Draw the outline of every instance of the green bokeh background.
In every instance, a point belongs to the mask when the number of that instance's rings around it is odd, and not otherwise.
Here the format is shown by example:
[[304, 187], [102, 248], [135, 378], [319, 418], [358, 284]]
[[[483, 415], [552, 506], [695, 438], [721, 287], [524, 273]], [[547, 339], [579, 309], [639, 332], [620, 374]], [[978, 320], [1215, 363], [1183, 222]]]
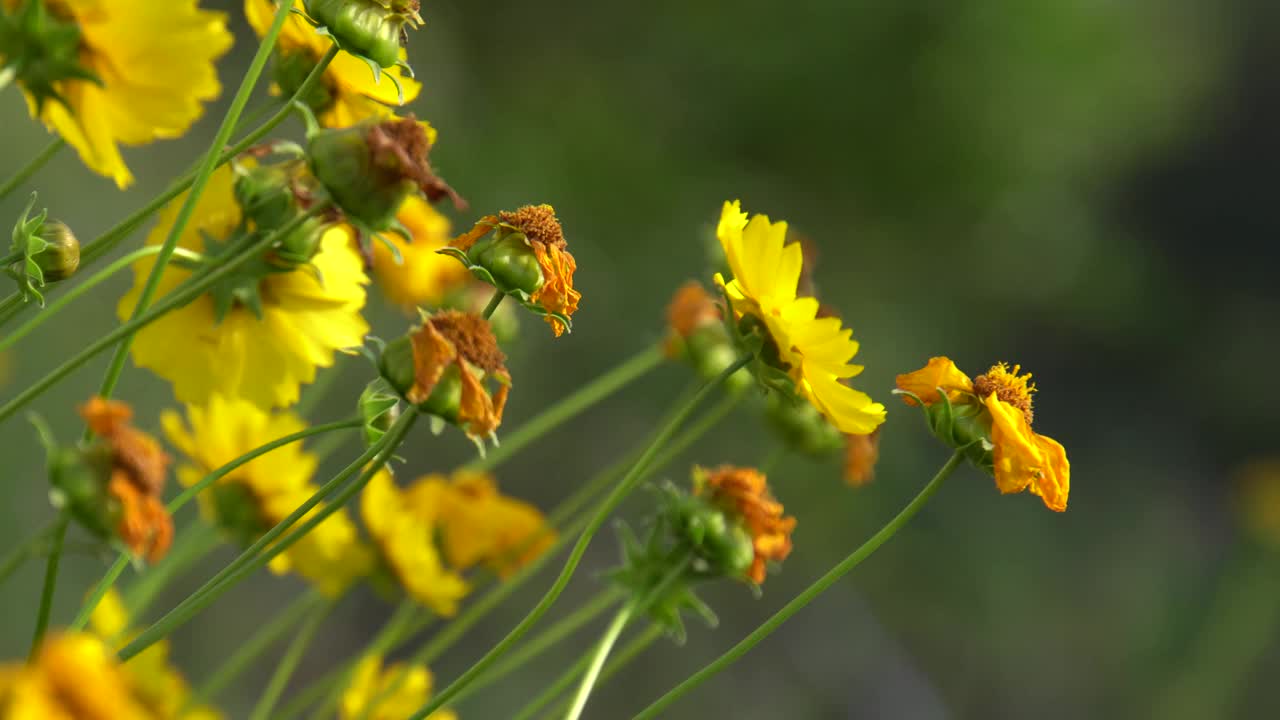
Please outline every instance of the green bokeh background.
[[[595, 696], [587, 717], [624, 718], [730, 646], [889, 519], [946, 457], [915, 413], [891, 401], [892, 376], [945, 353], [975, 373], [997, 359], [1022, 363], [1038, 380], [1037, 429], [1067, 446], [1075, 473], [1069, 512], [1053, 515], [1031, 496], [1001, 497], [978, 471], [960, 471], [910, 528], [747, 657], [672, 709], [669, 718], [1258, 717], [1280, 708], [1271, 680], [1280, 669], [1280, 557], [1241, 529], [1233, 482], [1246, 462], [1277, 454], [1273, 366], [1280, 349], [1274, 185], [1280, 159], [1277, 6], [1264, 0], [1021, 3], [1014, 0], [597, 3], [575, 0], [552, 3], [429, 3], [409, 51], [425, 90], [411, 109], [441, 131], [432, 161], [478, 212], [551, 201], [565, 223], [585, 298], [572, 335], [553, 342], [544, 326], [529, 320], [510, 363], [516, 380], [507, 429], [661, 337], [663, 305], [684, 279], [706, 276], [706, 241], [726, 197], [790, 223], [821, 246], [818, 286], [862, 340], [860, 386], [891, 407], [877, 481], [861, 491], [844, 487], [837, 463], [785, 456], [770, 478], [798, 524], [795, 552], [757, 600], [744, 587], [718, 586], [705, 594], [722, 618], [719, 628], [694, 627], [685, 647], [659, 643]], [[123, 194], [63, 152], [27, 188], [87, 240], [145, 202], [205, 148], [256, 44], [236, 2], [206, 2], [229, 11], [238, 43], [220, 65], [225, 93], [188, 136], [126, 153], [139, 182]], [[685, 368], [665, 367], [522, 454], [499, 474], [504, 489], [548, 507], [641, 439], [689, 379]], [[302, 585], [264, 574], [236, 589], [173, 636], [175, 658], [197, 682]], [[130, 280], [123, 275], [20, 344], [6, 359], [5, 399], [115, 324], [114, 304]], [[7, 500], [0, 508], [0, 547], [18, 543], [50, 520], [42, 458], [32, 428], [16, 416], [0, 432]], [[303, 663], [298, 682], [317, 676], [370, 638], [391, 608], [363, 591], [342, 604]], [[601, 628], [593, 626], [573, 643], [458, 708], [464, 718], [506, 718], [587, 648]], [[759, 463], [776, 447], [757, 414], [742, 410], [667, 474], [681, 480], [689, 463]], [[0, 588], [0, 655], [20, 658], [29, 639], [43, 568], [32, 561]], [[453, 678], [510, 628], [551, 580], [546, 572], [434, 666], [439, 685]], [[0, 94], [0, 176], [8, 176], [49, 140], [12, 88]], [[67, 622], [106, 563], [74, 532], [55, 604], [54, 624]], [[68, 439], [77, 431], [73, 408], [97, 387], [105, 356], [32, 404]], [[456, 432], [436, 439], [421, 431], [404, 450], [408, 474], [452, 468], [472, 451]], [[130, 366], [117, 393], [134, 404], [145, 428], [174, 400], [164, 381]], [[370, 371], [360, 358], [346, 358], [315, 419], [345, 417]], [[591, 595], [618, 550], [605, 532], [554, 613], [563, 614]], [[245, 717], [275, 661], [273, 655], [221, 700], [230, 717]], [[152, 620], [235, 554], [224, 548], [160, 596]], [[378, 335], [399, 333], [407, 321], [376, 298], [368, 313]], [[20, 192], [0, 203], [0, 217], [12, 218], [23, 205]], [[357, 451], [350, 443], [323, 470], [335, 470]], [[641, 495], [626, 507], [631, 518], [647, 510]]]

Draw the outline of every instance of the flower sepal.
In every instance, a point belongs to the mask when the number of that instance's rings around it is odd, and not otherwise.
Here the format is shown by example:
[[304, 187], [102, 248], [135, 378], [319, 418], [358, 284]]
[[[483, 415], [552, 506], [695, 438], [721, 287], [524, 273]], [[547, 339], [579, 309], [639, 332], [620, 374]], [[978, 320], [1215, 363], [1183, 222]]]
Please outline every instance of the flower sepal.
[[399, 55], [409, 28], [417, 28], [422, 24], [418, 0], [305, 0], [306, 12], [317, 26], [317, 32], [332, 37], [343, 50], [366, 59], [382, 68], [394, 67], [399, 61]]
[[80, 260], [80, 244], [66, 224], [56, 221], [47, 221], [48, 211], [44, 209], [32, 218], [31, 213], [38, 195], [33, 191], [11, 234], [10, 254], [17, 258], [5, 270], [17, 283], [25, 302], [36, 301], [40, 306], [44, 307], [44, 298], [40, 290], [48, 283], [66, 279], [77, 271]]
[[363, 391], [358, 401], [358, 413], [363, 422], [362, 431], [366, 447], [372, 447], [384, 436], [399, 415], [400, 394], [382, 377], [378, 377], [369, 383]]
[[693, 583], [700, 578], [694, 563], [689, 563], [690, 549], [680, 543], [672, 544], [672, 536], [663, 516], [659, 516], [642, 541], [626, 523], [620, 521], [616, 527], [622, 549], [622, 565], [605, 572], [605, 578], [643, 608], [643, 612], [677, 644], [683, 644], [688, 636], [683, 615], [690, 613], [701, 619], [710, 627], [718, 626], [716, 613], [693, 591]]
[[895, 394], [913, 398], [922, 410], [931, 433], [948, 447], [964, 451], [965, 457], [977, 467], [990, 474], [994, 474], [993, 442], [991, 437], [992, 421], [990, 414], [982, 403], [971, 393], [959, 391], [961, 398], [972, 401], [952, 402], [950, 393], [938, 387], [939, 401], [927, 404], [913, 393], [901, 390], [893, 390]]
[[27, 0], [14, 12], [0, 7], [0, 48], [4, 49], [0, 64], [0, 88], [16, 79], [29, 94], [39, 117], [46, 103], [52, 100], [75, 112], [58, 88], [68, 81], [83, 81], [102, 86], [102, 78], [82, 64], [81, 51], [81, 32], [77, 23], [62, 19], [50, 12], [44, 0]]
[[522, 306], [539, 317], [550, 318], [562, 324], [567, 332], [572, 332], [572, 320], [570, 316], [563, 313], [550, 310], [533, 301], [531, 293], [520, 287], [513, 286], [499, 280], [487, 266], [475, 262], [468, 253], [453, 247], [446, 247], [437, 251], [437, 253], [455, 258], [480, 281], [493, 287], [514, 299]]

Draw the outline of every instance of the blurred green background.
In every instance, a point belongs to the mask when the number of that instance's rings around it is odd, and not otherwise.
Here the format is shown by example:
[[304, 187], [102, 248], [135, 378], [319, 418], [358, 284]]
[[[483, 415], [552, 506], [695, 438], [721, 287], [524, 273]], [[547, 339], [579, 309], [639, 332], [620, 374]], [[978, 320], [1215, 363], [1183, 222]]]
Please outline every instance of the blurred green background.
[[[1066, 445], [1075, 472], [1070, 510], [1056, 516], [1030, 496], [1002, 497], [972, 468], [960, 472], [906, 531], [742, 661], [674, 707], [669, 718], [1261, 717], [1280, 707], [1271, 679], [1280, 671], [1280, 556], [1241, 528], [1233, 481], [1244, 463], [1277, 454], [1273, 362], [1280, 355], [1276, 180], [1280, 159], [1280, 44], [1274, 42], [1280, 7], [1268, 0], [864, 1], [598, 3], [575, 0], [551, 3], [427, 3], [409, 52], [425, 90], [411, 109], [441, 131], [432, 162], [480, 213], [530, 202], [553, 202], [566, 226], [585, 298], [573, 334], [553, 343], [545, 327], [528, 320], [511, 364], [516, 383], [506, 429], [660, 337], [669, 293], [691, 276], [707, 281], [705, 243], [724, 199], [741, 198], [747, 210], [786, 219], [821, 246], [817, 283], [862, 340], [860, 386], [891, 407], [877, 481], [855, 492], [840, 482], [838, 463], [786, 456], [770, 477], [798, 524], [795, 552], [757, 600], [743, 587], [719, 585], [705, 595], [722, 617], [719, 628], [694, 627], [684, 648], [660, 642], [594, 696], [588, 717], [625, 718], [735, 642], [884, 523], [947, 457], [913, 413], [890, 397], [894, 376], [944, 353], [975, 374], [997, 359], [1021, 363], [1039, 382], [1036, 429]], [[203, 150], [256, 45], [237, 2], [205, 2], [229, 11], [238, 44], [220, 65], [225, 93], [188, 137], [127, 152], [138, 185], [123, 194], [65, 152], [29, 184], [53, 213], [89, 239], [143, 203]], [[684, 367], [665, 367], [503, 467], [502, 488], [548, 507], [644, 436], [690, 377]], [[174, 636], [174, 655], [192, 678], [201, 678], [301, 587], [265, 573], [235, 590]], [[114, 302], [132, 280], [125, 274], [25, 341], [7, 359], [6, 399], [115, 323]], [[0, 506], [0, 545], [17, 544], [50, 520], [42, 460], [30, 425], [12, 417], [0, 436], [9, 501]], [[344, 603], [302, 665], [299, 683], [317, 676], [371, 637], [391, 608], [367, 592]], [[464, 718], [506, 718], [586, 649], [601, 629], [595, 625], [544, 662], [457, 707]], [[757, 413], [741, 411], [667, 474], [681, 480], [689, 463], [758, 463], [776, 447]], [[0, 656], [21, 657], [30, 635], [43, 567], [31, 561], [1, 589]], [[511, 628], [551, 580], [546, 572], [432, 668], [446, 684]], [[25, 163], [48, 139], [12, 88], [0, 94], [0, 177]], [[102, 357], [32, 405], [70, 439], [75, 406], [95, 389], [107, 360]], [[83, 549], [65, 562], [53, 621], [66, 624], [106, 561]], [[451, 468], [471, 452], [456, 432], [437, 439], [421, 432], [404, 451], [410, 474]], [[164, 381], [131, 367], [119, 389], [149, 429], [173, 399]], [[563, 615], [600, 586], [595, 574], [615, 561], [616, 540], [603, 532], [555, 614]], [[343, 358], [340, 382], [314, 417], [344, 417], [371, 372], [361, 359]], [[231, 718], [246, 715], [275, 661], [273, 655], [221, 700]], [[235, 554], [225, 549], [168, 589], [151, 612], [156, 618]], [[407, 321], [376, 298], [368, 313], [378, 335], [399, 333]], [[20, 192], [0, 204], [0, 217], [13, 218], [24, 200]], [[350, 444], [325, 466], [336, 470], [357, 450]], [[630, 518], [646, 512], [643, 494], [627, 506]]]

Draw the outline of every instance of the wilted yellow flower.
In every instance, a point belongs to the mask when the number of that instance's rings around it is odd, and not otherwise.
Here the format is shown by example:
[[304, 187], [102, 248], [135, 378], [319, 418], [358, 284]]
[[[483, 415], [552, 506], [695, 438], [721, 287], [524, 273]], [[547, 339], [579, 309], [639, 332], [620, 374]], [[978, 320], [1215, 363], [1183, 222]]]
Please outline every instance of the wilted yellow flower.
[[1019, 375], [1020, 366], [1009, 367], [1004, 363], [999, 363], [972, 381], [947, 357], [935, 357], [922, 369], [898, 376], [897, 384], [908, 404], [916, 404], [916, 397], [928, 407], [942, 402], [942, 392], [956, 406], [978, 406], [986, 411], [985, 417], [979, 416], [979, 421], [989, 426], [992, 468], [998, 489], [1003, 493], [1016, 493], [1028, 490], [1042, 499], [1046, 506], [1055, 511], [1066, 510], [1069, 491], [1069, 463], [1062, 445], [1048, 437], [1036, 434], [1032, 429], [1032, 396], [1036, 389], [1030, 374]]
[[[134, 362], [171, 381], [179, 402], [204, 405], [215, 394], [247, 400], [263, 408], [286, 406], [298, 401], [300, 385], [314, 381], [317, 367], [331, 367], [336, 349], [360, 346], [369, 327], [361, 315], [366, 299], [367, 277], [348, 228], [334, 225], [324, 232], [319, 250], [310, 261], [318, 273], [306, 268], [263, 275], [257, 286], [262, 315], [236, 301], [219, 322], [213, 296], [206, 294], [139, 330], [132, 347]], [[224, 167], [215, 172], [197, 205], [193, 218], [178, 241], [180, 247], [196, 251], [216, 251], [206, 245], [205, 236], [219, 243], [228, 238], [240, 223], [242, 213], [233, 194], [231, 169]], [[123, 319], [132, 312], [155, 257], [147, 257], [134, 264], [136, 284], [119, 302], [118, 311]], [[179, 197], [162, 212], [158, 224], [147, 239], [148, 245], [164, 242], [183, 198]], [[161, 296], [192, 276], [192, 271], [170, 264], [158, 285]]]
[[420, 196], [412, 195], [406, 199], [396, 218], [412, 234], [408, 243], [395, 232], [382, 233], [384, 237], [394, 244], [401, 256], [401, 262], [397, 262], [393, 253], [381, 242], [372, 242], [372, 264], [377, 285], [392, 302], [407, 310], [412, 310], [418, 307], [439, 307], [448, 295], [467, 281], [469, 274], [466, 269], [454, 260], [435, 252], [451, 241], [451, 223], [447, 217], [436, 210]]
[[792, 551], [791, 535], [797, 522], [794, 517], [784, 516], [784, 506], [773, 497], [768, 487], [766, 476], [755, 469], [725, 465], [709, 471], [699, 468], [695, 470], [695, 486], [697, 493], [739, 518], [751, 536], [754, 549], [754, 559], [747, 573], [748, 578], [758, 585], [765, 580], [767, 563], [783, 561]]
[[459, 602], [470, 590], [468, 583], [458, 574], [445, 567], [435, 540], [437, 527], [425, 513], [417, 512], [386, 469], [377, 472], [362, 491], [361, 512], [364, 523], [380, 550], [384, 561], [409, 595], [438, 614], [447, 617], [456, 614]]
[[99, 638], [87, 633], [65, 633], [46, 638], [33, 663], [25, 666], [17, 664], [0, 667], [0, 707], [6, 720], [153, 720], [154, 716], [132, 696], [130, 685], [113, 652]]
[[[393, 114], [389, 106], [398, 106], [416, 99], [421, 89], [421, 84], [404, 74], [399, 67], [386, 68], [382, 73], [396, 79], [381, 77], [376, 80], [367, 62], [346, 52], [339, 52], [322, 75], [319, 89], [314, 98], [303, 98], [312, 108], [321, 124], [327, 127], [347, 127], [369, 117], [388, 117]], [[318, 34], [313, 26], [296, 13], [286, 21], [276, 45], [277, 79], [283, 92], [291, 94], [332, 45], [330, 38]], [[263, 36], [271, 26], [277, 4], [269, 0], [245, 0], [244, 6], [247, 19], [259, 36]], [[294, 0], [294, 8], [303, 10], [302, 0]], [[399, 54], [402, 61], [407, 56], [402, 48]]]
[[[182, 135], [203, 114], [203, 103], [219, 96], [220, 88], [214, 62], [232, 45], [224, 14], [199, 9], [197, 0], [4, 0], [3, 7], [10, 13], [32, 1], [48, 14], [42, 35], [28, 39], [40, 62], [10, 57], [2, 60], [48, 69], [51, 57], [79, 64], [59, 67], [51, 84], [41, 82], [44, 78], [25, 77], [21, 68], [16, 79], [26, 95], [30, 111], [77, 150], [84, 163], [93, 171], [112, 178], [123, 189], [134, 180], [119, 152], [119, 145], [139, 145]], [[74, 37], [74, 47], [65, 43]]]
[[[243, 543], [251, 543], [302, 505], [319, 489], [312, 481], [319, 460], [301, 448], [300, 443], [292, 443], [257, 457], [216, 482], [213, 487], [199, 496], [203, 511]], [[192, 486], [210, 472], [267, 443], [305, 429], [306, 424], [291, 412], [267, 413], [247, 401], [214, 395], [205, 407], [188, 406], [189, 428], [177, 412], [169, 411], [162, 416], [163, 429], [172, 443], [188, 456], [189, 462], [177, 468], [177, 477], [184, 486]], [[346, 510], [338, 510], [270, 562], [270, 569], [278, 574], [296, 571], [329, 597], [339, 595], [354, 579], [368, 572], [371, 558]], [[324, 507], [320, 503], [307, 517]]]
[[[350, 684], [341, 697], [340, 716], [342, 720], [401, 720], [410, 717], [430, 700], [434, 679], [429, 669], [424, 665], [419, 664], [405, 665], [396, 663], [383, 668], [383, 661], [380, 656], [370, 655], [361, 659], [354, 672]], [[427, 720], [456, 720], [456, 713], [446, 709], [432, 713]], [[373, 709], [369, 708], [370, 702], [386, 692]]]
[[771, 341], [765, 351], [771, 362], [789, 375], [798, 394], [808, 400], [841, 431], [847, 434], [868, 434], [884, 421], [885, 407], [841, 381], [860, 374], [864, 367], [849, 363], [860, 348], [849, 329], [844, 329], [838, 317], [824, 316], [817, 298], [797, 296], [803, 265], [803, 252], [800, 243], [788, 243], [786, 222], [771, 223], [765, 215], [756, 215], [749, 221], [737, 201], [725, 202], [717, 233], [733, 276], [730, 281], [717, 274], [716, 282], [725, 287], [737, 317], [749, 316], [763, 324]]
[[542, 554], [556, 539], [557, 533], [548, 526], [545, 517], [535, 506], [500, 493], [492, 476], [481, 472], [458, 471], [450, 478], [435, 473], [421, 478], [406, 490], [407, 501], [416, 513], [428, 518], [438, 529], [449, 565], [458, 570], [466, 570], [482, 562], [501, 577], [507, 577]]

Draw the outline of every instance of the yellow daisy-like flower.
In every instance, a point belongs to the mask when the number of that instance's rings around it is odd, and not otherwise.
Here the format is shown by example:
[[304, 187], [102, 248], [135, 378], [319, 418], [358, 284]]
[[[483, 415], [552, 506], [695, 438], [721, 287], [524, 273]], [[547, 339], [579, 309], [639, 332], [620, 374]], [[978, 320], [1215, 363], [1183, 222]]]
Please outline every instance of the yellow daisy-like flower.
[[[320, 107], [313, 107], [321, 124], [327, 127], [348, 127], [370, 117], [390, 117], [393, 113], [389, 106], [402, 105], [395, 82], [385, 76], [377, 80], [366, 62], [346, 52], [339, 52], [322, 75], [324, 91]], [[308, 70], [328, 51], [332, 41], [316, 32], [314, 27], [299, 15], [293, 14], [286, 22], [277, 40], [277, 62], [296, 62], [298, 57], [307, 60], [302, 66]], [[245, 0], [245, 13], [250, 24], [261, 38], [270, 29], [277, 5], [270, 0]], [[381, 71], [395, 78], [403, 92], [403, 102], [411, 102], [418, 96], [422, 85], [403, 73], [398, 66]], [[294, 0], [294, 7], [300, 11], [304, 9], [302, 0]], [[402, 48], [400, 55], [402, 61], [407, 56]]]
[[556, 540], [557, 533], [549, 527], [543, 514], [533, 505], [500, 493], [492, 476], [481, 472], [458, 471], [450, 478], [437, 474], [424, 476], [407, 489], [406, 498], [417, 513], [429, 518], [438, 527], [444, 551], [450, 565], [457, 570], [466, 570], [482, 562], [501, 578], [507, 577], [538, 557]]
[[[300, 385], [314, 381], [317, 367], [331, 367], [335, 350], [361, 345], [369, 326], [360, 314], [366, 300], [367, 277], [348, 228], [337, 225], [325, 231], [319, 251], [310, 261], [319, 275], [305, 268], [266, 275], [260, 282], [262, 317], [238, 303], [218, 322], [212, 296], [206, 294], [138, 331], [132, 349], [134, 362], [171, 381], [179, 402], [204, 405], [215, 394], [247, 400], [263, 408], [286, 406], [298, 401]], [[191, 250], [206, 251], [204, 235], [220, 241], [230, 235], [240, 222], [242, 213], [233, 195], [233, 173], [225, 167], [216, 171], [177, 244]], [[155, 260], [150, 256], [135, 263], [135, 286], [121, 300], [117, 309], [121, 318], [129, 317]], [[181, 197], [162, 211], [158, 225], [148, 238], [148, 244], [162, 243], [173, 223]], [[162, 296], [190, 277], [191, 271], [170, 264], [161, 280], [158, 291]]]
[[154, 716], [132, 696], [129, 682], [113, 651], [100, 639], [89, 633], [67, 633], [49, 637], [44, 642], [33, 663], [26, 665], [15, 664], [0, 667], [0, 709], [5, 720], [153, 720]]
[[[350, 684], [341, 697], [340, 716], [342, 720], [355, 720], [360, 717], [369, 720], [399, 720], [410, 717], [430, 700], [434, 682], [433, 675], [424, 664], [393, 664], [384, 668], [382, 657], [375, 655], [369, 655], [361, 659], [354, 672]], [[453, 711], [446, 709], [432, 713], [427, 720], [456, 720], [457, 716]], [[386, 693], [373, 708], [368, 707], [374, 698]]]
[[840, 430], [848, 434], [869, 434], [885, 420], [885, 407], [841, 381], [859, 375], [864, 367], [849, 363], [860, 348], [849, 329], [844, 329], [839, 318], [822, 316], [817, 298], [797, 296], [803, 265], [803, 252], [799, 243], [788, 243], [786, 222], [771, 223], [765, 215], [756, 215], [749, 221], [736, 200], [724, 205], [717, 233], [733, 276], [730, 281], [717, 274], [716, 282], [725, 287], [737, 317], [752, 316], [763, 323], [777, 352], [776, 360], [792, 379], [799, 394], [811, 403]]
[[[222, 527], [245, 541], [255, 539], [292, 513], [319, 489], [312, 481], [319, 460], [294, 442], [260, 456], [220, 479], [210, 490], [200, 495], [202, 510]], [[305, 429], [305, 422], [291, 413], [268, 414], [247, 401], [214, 395], [206, 407], [188, 406], [189, 428], [178, 413], [170, 410], [162, 415], [162, 424], [168, 439], [190, 459], [176, 471], [179, 481], [188, 488], [215, 469], [264, 444]], [[337, 511], [270, 562], [269, 568], [278, 575], [293, 571], [312, 582], [324, 595], [336, 596], [370, 569], [370, 553], [360, 540], [357, 529], [344, 510]], [[319, 512], [323, 503], [310, 512]]]
[[908, 404], [916, 404], [916, 397], [928, 407], [941, 402], [943, 392], [953, 405], [978, 405], [987, 412], [984, 422], [989, 422], [992, 466], [997, 487], [1003, 493], [1016, 493], [1027, 490], [1040, 497], [1048, 508], [1059, 512], [1066, 510], [1069, 491], [1069, 464], [1063, 445], [1032, 430], [1034, 385], [1030, 374], [1020, 375], [1020, 367], [999, 363], [973, 381], [945, 357], [934, 357], [920, 370], [898, 376], [897, 384]]
[[471, 586], [459, 575], [445, 566], [435, 542], [436, 527], [427, 514], [416, 511], [388, 471], [384, 469], [375, 474], [363, 491], [361, 498], [361, 514], [366, 527], [381, 551], [383, 559], [408, 594], [438, 614], [447, 617], [456, 614], [460, 600], [468, 594]]
[[[221, 713], [209, 706], [187, 706], [191, 691], [187, 680], [171, 663], [169, 657], [170, 646], [167, 638], [154, 643], [134, 657], [122, 668], [130, 687], [131, 695], [148, 709], [153, 717], [159, 720], [211, 720], [222, 717]], [[110, 589], [102, 598], [90, 617], [90, 630], [104, 642], [115, 649], [121, 648], [137, 634], [131, 631], [129, 615], [119, 594], [115, 589]]]
[[448, 218], [436, 210], [423, 198], [412, 194], [407, 198], [396, 217], [411, 234], [411, 241], [407, 242], [395, 233], [384, 233], [384, 237], [394, 244], [401, 256], [401, 261], [397, 262], [391, 250], [379, 241], [372, 244], [372, 264], [376, 282], [388, 299], [397, 305], [410, 311], [418, 307], [439, 307], [448, 295], [469, 279], [468, 270], [453, 259], [435, 252], [451, 242], [451, 224]]
[[[101, 86], [87, 79], [68, 77], [53, 83], [53, 89], [64, 101], [37, 98], [33, 88], [24, 87], [31, 113], [75, 148], [89, 169], [113, 179], [121, 189], [134, 181], [120, 153], [119, 145], [143, 145], [156, 140], [180, 137], [203, 113], [203, 103], [216, 98], [221, 91], [214, 62], [230, 48], [232, 41], [223, 13], [200, 10], [197, 0], [42, 0], [49, 14], [60, 22], [72, 23], [79, 31], [79, 65], [101, 81]], [[5, 0], [3, 4], [11, 11], [22, 5], [21, 0]]]

